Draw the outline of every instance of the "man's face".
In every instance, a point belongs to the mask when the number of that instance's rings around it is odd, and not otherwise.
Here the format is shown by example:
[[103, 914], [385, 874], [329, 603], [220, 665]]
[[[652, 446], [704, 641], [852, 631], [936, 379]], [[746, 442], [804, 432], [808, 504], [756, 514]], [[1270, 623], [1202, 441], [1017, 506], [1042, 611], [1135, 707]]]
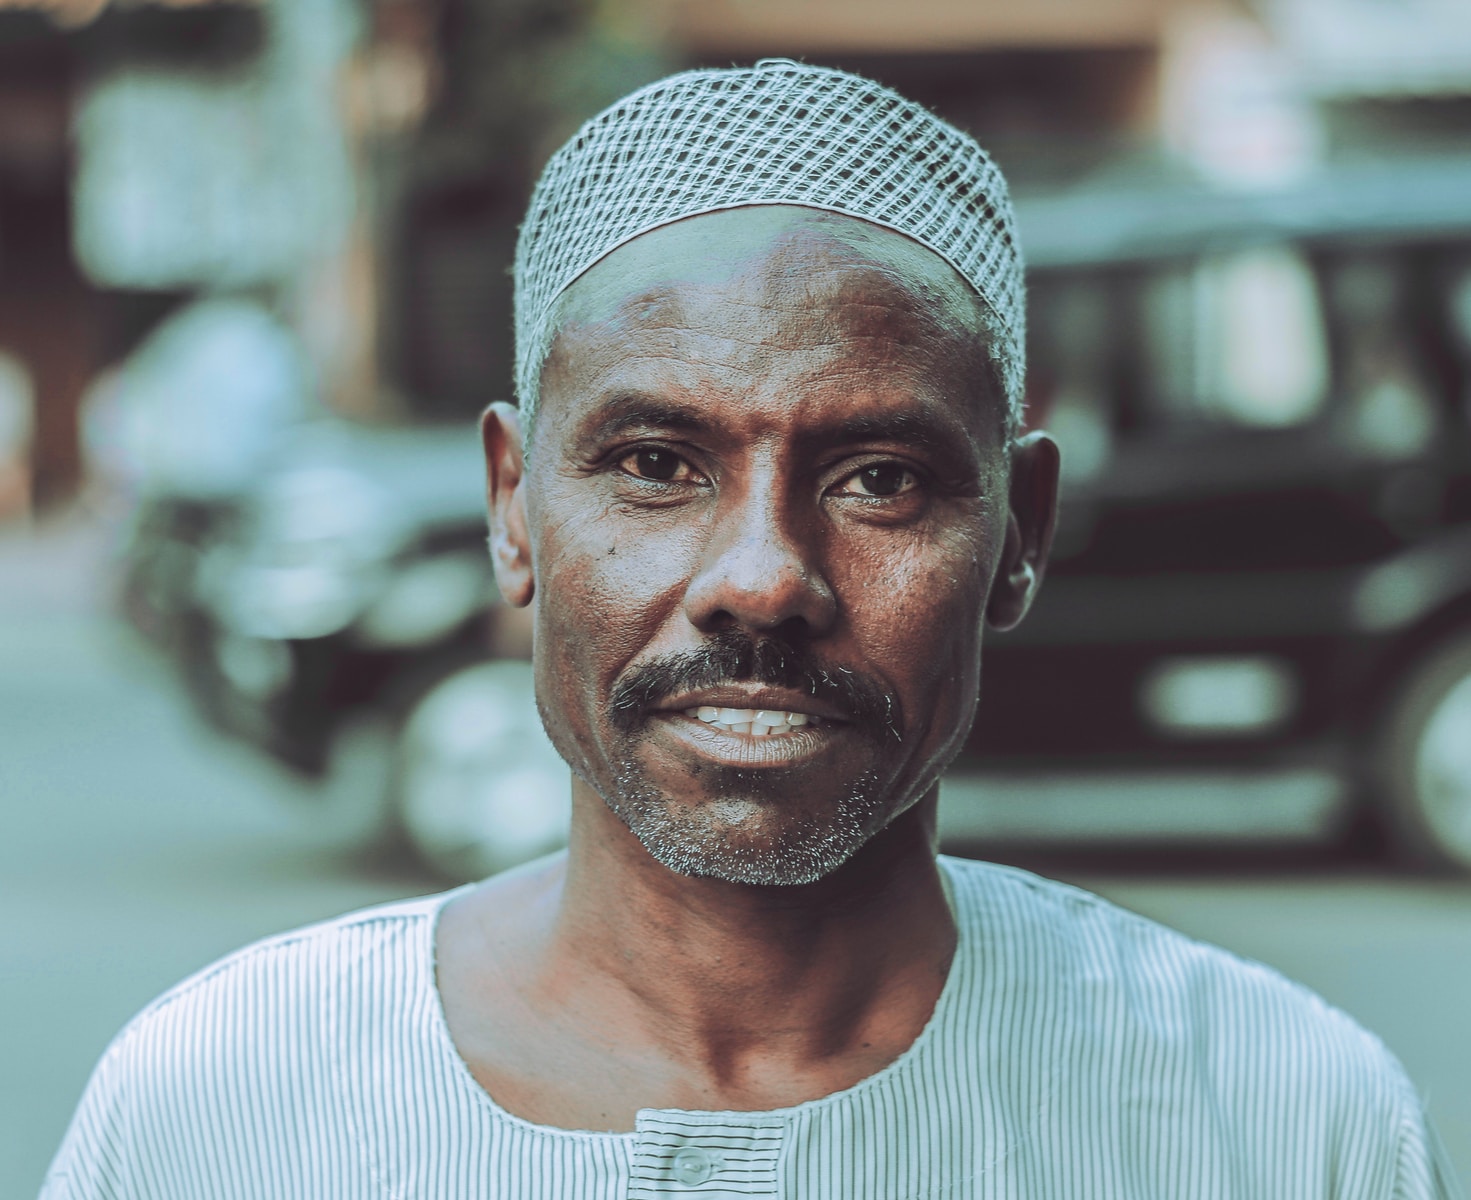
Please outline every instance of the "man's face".
[[990, 394], [972, 298], [948, 264], [904, 238], [850, 219], [775, 207], [697, 217], [637, 238], [596, 265], [563, 298], [523, 488], [530, 578], [537, 601], [537, 695], [551, 737], [565, 757], [659, 861], [677, 872], [762, 884], [809, 882], [829, 873], [931, 788], [966, 736], [978, 698], [980, 638], [987, 595], [1008, 543], [1009, 456], [999, 398]]

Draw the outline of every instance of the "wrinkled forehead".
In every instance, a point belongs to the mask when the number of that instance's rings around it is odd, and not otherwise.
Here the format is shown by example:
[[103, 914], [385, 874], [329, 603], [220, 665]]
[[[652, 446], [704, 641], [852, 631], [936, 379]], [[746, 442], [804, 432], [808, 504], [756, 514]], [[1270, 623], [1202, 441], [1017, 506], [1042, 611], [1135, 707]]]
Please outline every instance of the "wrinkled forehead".
[[587, 338], [563, 335], [602, 327], [616, 343], [617, 329], [648, 318], [677, 325], [683, 306], [728, 307], [733, 319], [748, 306], [758, 306], [795, 338], [840, 315], [848, 333], [887, 339], [895, 347], [911, 346], [928, 356], [956, 361], [984, 393], [987, 330], [979, 299], [954, 268], [938, 255], [901, 234], [850, 217], [790, 206], [758, 206], [692, 217], [643, 234], [615, 250], [565, 290], [554, 308], [554, 334], [547, 375], [564, 375]]

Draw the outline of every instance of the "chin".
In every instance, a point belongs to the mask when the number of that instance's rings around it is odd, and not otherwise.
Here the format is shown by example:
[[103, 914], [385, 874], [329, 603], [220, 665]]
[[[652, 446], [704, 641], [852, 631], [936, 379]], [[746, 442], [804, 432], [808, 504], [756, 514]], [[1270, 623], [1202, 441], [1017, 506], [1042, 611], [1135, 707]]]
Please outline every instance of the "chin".
[[871, 773], [856, 779], [844, 794], [817, 808], [805, 803], [800, 810], [774, 792], [769, 780], [732, 780], [713, 797], [693, 804], [677, 801], [637, 771], [624, 770], [611, 790], [608, 805], [657, 862], [678, 874], [757, 886], [796, 886], [817, 882], [842, 866], [895, 815], [889, 808], [890, 795]]

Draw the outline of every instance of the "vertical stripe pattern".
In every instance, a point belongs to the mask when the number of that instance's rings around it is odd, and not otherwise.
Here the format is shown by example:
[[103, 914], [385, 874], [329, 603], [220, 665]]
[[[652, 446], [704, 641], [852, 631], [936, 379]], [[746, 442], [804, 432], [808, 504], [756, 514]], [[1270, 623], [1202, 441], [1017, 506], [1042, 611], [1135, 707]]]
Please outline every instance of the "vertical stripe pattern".
[[433, 924], [446, 895], [384, 906], [260, 942], [224, 959], [160, 997], [122, 1031], [98, 1065], [46, 1181], [45, 1200], [265, 1200], [400, 1200], [459, 1197], [649, 1200], [654, 1197], [921, 1200], [948, 1198], [1313, 1198], [1428, 1200], [1459, 1196], [1414, 1090], [1386, 1048], [1338, 1011], [1268, 969], [1183, 937], [1087, 894], [1010, 868], [944, 859], [961, 936], [950, 974], [929, 1025], [902, 1057], [853, 1088], [791, 1108], [756, 1114], [642, 1110], [633, 1133], [585, 1133], [536, 1126], [502, 1110], [476, 1083], [452, 1046], [433, 980]]

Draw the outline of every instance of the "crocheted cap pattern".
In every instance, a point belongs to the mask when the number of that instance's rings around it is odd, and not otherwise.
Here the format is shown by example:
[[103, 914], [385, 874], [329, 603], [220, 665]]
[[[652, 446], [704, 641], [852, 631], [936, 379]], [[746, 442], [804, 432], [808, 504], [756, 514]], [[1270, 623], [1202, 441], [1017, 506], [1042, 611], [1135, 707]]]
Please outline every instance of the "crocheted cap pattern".
[[751, 68], [696, 70], [672, 76], [636, 91], [591, 119], [550, 159], [535, 189], [518, 240], [514, 266], [517, 392], [528, 419], [536, 408], [540, 373], [553, 338], [552, 311], [559, 294], [600, 259], [640, 234], [687, 217], [749, 205], [789, 204], [849, 215], [904, 234], [942, 256], [971, 285], [995, 318], [1003, 344], [992, 348], [1013, 414], [1019, 416], [1024, 362], [1024, 270], [1006, 184], [998, 168], [973, 139], [891, 90], [859, 75], [770, 58]]

